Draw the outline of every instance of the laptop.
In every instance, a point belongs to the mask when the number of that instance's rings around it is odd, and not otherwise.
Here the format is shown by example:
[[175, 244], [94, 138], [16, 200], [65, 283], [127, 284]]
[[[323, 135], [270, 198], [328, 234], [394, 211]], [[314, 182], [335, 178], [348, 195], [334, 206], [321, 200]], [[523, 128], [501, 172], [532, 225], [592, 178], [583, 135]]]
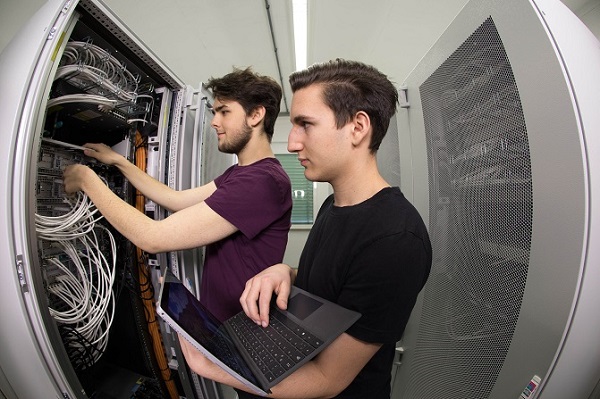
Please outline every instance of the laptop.
[[270, 388], [281, 381], [314, 357], [360, 318], [360, 313], [346, 309], [292, 285], [287, 311], [280, 310], [272, 301], [269, 326], [265, 328], [257, 325], [242, 312], [222, 323], [205, 308], [199, 301], [167, 268], [160, 289], [157, 310], [157, 314], [204, 355], [257, 394], [264, 395], [270, 393]]

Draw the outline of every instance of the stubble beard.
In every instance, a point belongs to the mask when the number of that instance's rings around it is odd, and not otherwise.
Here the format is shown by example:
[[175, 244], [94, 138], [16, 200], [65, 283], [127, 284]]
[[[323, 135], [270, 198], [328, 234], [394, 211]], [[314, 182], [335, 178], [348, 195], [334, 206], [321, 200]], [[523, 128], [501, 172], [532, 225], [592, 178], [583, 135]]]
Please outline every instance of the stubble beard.
[[249, 142], [251, 138], [252, 129], [245, 120], [243, 124], [238, 133], [233, 137], [231, 141], [227, 142], [219, 143], [218, 147], [221, 152], [229, 154], [237, 154], [241, 152], [246, 146]]

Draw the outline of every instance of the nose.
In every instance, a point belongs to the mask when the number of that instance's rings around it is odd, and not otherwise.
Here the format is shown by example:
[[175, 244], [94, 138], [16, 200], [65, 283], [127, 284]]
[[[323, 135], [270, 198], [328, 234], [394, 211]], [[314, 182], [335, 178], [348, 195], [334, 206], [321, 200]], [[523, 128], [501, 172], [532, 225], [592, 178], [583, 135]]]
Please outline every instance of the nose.
[[303, 144], [301, 140], [301, 135], [295, 127], [292, 127], [288, 136], [288, 143], [287, 148], [288, 152], [292, 153], [301, 151], [303, 147]]
[[211, 122], [211, 126], [216, 129], [217, 129], [220, 124], [219, 117], [217, 112], [216, 114], [214, 114]]

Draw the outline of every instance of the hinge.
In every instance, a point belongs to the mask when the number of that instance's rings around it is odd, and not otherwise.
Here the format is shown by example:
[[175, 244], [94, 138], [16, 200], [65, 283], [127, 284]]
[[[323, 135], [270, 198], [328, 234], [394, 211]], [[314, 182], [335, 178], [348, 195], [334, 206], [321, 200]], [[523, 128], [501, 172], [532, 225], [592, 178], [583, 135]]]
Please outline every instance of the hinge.
[[57, 31], [58, 31], [57, 27], [52, 27], [48, 35], [47, 40], [53, 40], [55, 36]]
[[67, 0], [62, 10], [63, 15], [65, 13], [66, 13], [71, 6], [73, 2], [73, 0]]
[[16, 265], [17, 273], [22, 292], [24, 293], [29, 292], [28, 286], [25, 275], [24, 268], [23, 256], [21, 255], [17, 255], [16, 260]]
[[401, 108], [409, 108], [410, 106], [409, 102], [408, 101], [407, 91], [407, 87], [406, 85], [402, 85], [399, 89], [399, 104]]
[[[53, 40], [58, 30], [57, 26], [53, 26], [50, 30], [48, 35], [47, 40]], [[63, 15], [67, 13], [72, 4], [72, 0], [68, 0], [64, 5], [61, 11]]]

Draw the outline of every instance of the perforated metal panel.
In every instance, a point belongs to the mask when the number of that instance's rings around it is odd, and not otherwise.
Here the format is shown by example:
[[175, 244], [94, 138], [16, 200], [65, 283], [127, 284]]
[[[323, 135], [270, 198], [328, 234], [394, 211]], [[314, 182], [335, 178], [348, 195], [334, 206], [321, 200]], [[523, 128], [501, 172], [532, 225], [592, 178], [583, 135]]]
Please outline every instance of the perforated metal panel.
[[434, 264], [423, 298], [423, 306], [413, 364], [405, 397], [411, 398], [478, 399], [488, 397], [504, 362], [518, 319], [527, 277], [532, 228], [533, 199], [528, 137], [518, 91], [509, 60], [491, 16], [420, 86], [427, 141], [430, 199], [430, 232], [434, 250]]

